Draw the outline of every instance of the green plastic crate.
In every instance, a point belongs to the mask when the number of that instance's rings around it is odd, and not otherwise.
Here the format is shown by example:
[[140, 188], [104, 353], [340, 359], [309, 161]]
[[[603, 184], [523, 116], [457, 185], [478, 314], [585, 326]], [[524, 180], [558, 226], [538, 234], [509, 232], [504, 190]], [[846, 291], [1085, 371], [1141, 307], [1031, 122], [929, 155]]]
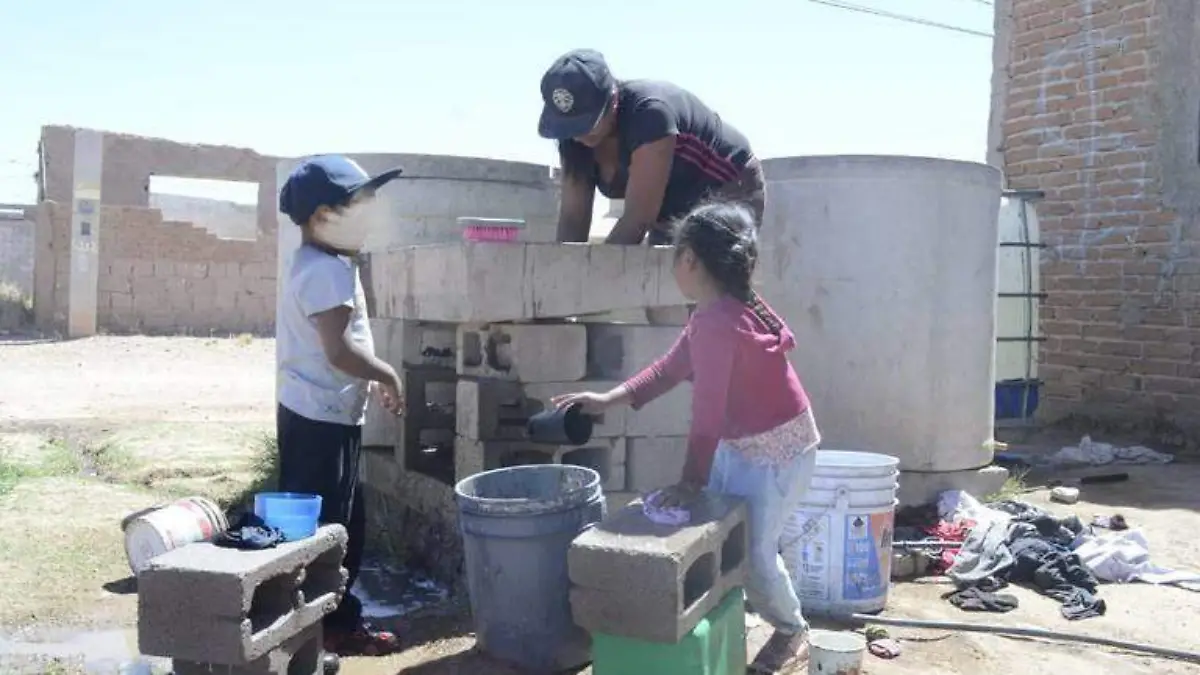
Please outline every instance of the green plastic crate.
[[743, 589], [739, 587], [729, 592], [723, 601], [700, 621], [698, 625], [677, 644], [660, 644], [593, 632], [593, 675], [743, 675], [747, 669], [745, 615]]

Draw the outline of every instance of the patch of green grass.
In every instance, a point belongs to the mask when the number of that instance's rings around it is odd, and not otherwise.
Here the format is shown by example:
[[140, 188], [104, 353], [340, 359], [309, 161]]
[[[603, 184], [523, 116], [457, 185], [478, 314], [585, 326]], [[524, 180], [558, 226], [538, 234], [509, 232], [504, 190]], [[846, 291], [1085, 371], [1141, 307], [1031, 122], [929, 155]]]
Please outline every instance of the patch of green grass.
[[0, 496], [10, 493], [21, 480], [34, 478], [71, 475], [80, 471], [80, 464], [63, 442], [56, 440], [50, 440], [41, 445], [37, 457], [27, 458], [17, 457], [8, 445], [0, 445]]
[[127, 482], [129, 476], [135, 467], [136, 463], [130, 453], [117, 444], [110, 441], [99, 443], [81, 445], [79, 449], [79, 458], [84, 470], [110, 482], [120, 483]]
[[222, 501], [221, 506], [227, 510], [239, 506], [248, 506], [252, 501], [255, 493], [275, 490], [278, 484], [278, 445], [277, 438], [270, 434], [263, 434], [258, 440], [253, 454], [250, 460], [250, 471], [253, 478], [242, 490]]
[[253, 335], [249, 333], [242, 333], [237, 335], [235, 339], [239, 346], [248, 346], [253, 343], [254, 339]]
[[1026, 493], [1028, 489], [1025, 479], [1028, 474], [1027, 470], [1019, 472], [1012, 473], [998, 492], [985, 498], [982, 503], [990, 503], [1009, 500], [1016, 500]]

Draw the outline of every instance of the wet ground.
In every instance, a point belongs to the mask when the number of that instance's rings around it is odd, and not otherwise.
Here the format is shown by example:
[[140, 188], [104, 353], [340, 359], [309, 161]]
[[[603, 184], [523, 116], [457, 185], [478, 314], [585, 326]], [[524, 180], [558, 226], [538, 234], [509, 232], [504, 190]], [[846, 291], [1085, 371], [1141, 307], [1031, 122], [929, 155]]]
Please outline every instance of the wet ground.
[[[32, 628], [0, 636], [0, 674], [86, 673], [92, 675], [159, 675], [170, 671], [170, 659], [142, 656], [138, 654], [136, 629], [132, 627], [117, 629], [74, 629], [66, 627], [43, 630]], [[447, 590], [425, 576], [404, 569], [367, 561], [353, 591], [363, 601], [364, 615], [374, 621], [389, 623], [403, 621], [407, 616], [444, 604], [448, 599]]]

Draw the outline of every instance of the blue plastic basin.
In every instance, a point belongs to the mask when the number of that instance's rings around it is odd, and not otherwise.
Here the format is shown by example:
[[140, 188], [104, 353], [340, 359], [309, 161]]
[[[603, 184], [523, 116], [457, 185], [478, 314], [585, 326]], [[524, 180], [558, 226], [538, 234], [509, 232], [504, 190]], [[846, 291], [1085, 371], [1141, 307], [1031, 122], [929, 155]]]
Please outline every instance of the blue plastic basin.
[[254, 513], [269, 525], [282, 531], [286, 540], [294, 541], [313, 536], [317, 528], [322, 502], [321, 496], [301, 493], [275, 493], [256, 493], [254, 500]]

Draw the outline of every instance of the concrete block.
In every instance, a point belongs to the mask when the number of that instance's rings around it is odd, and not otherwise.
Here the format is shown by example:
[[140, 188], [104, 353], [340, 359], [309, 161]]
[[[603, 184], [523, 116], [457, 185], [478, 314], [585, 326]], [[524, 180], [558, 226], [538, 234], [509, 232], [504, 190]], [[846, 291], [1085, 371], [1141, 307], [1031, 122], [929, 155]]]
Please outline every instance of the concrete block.
[[600, 474], [603, 490], [608, 491], [625, 491], [627, 482], [626, 463], [626, 438], [595, 438], [583, 447], [562, 446], [555, 455], [555, 462], [563, 464], [567, 464], [592, 468]]
[[627, 454], [626, 465], [628, 490], [646, 492], [677, 483], [681, 480], [687, 451], [687, 437], [677, 436], [673, 437], [629, 438], [627, 442]]
[[459, 242], [427, 246], [399, 248], [372, 254], [372, 282], [379, 315], [394, 318], [461, 323], [479, 323], [565, 317], [618, 310], [686, 304], [671, 275], [673, 252], [669, 248], [557, 243], [497, 243]]
[[588, 324], [587, 329], [587, 375], [591, 378], [623, 381], [635, 375], [666, 353], [682, 334], [679, 327], [666, 326], [604, 324]]
[[692, 385], [688, 382], [684, 382], [665, 394], [647, 404], [639, 410], [626, 409], [626, 434], [633, 437], [686, 436], [690, 430], [692, 399]]
[[466, 438], [480, 440], [523, 440], [526, 436], [526, 423], [530, 414], [522, 388], [518, 383], [507, 380], [471, 380], [463, 379], [458, 381], [456, 392], [456, 434]]
[[172, 666], [173, 675], [323, 675], [323, 633], [322, 626], [319, 622], [308, 627], [298, 634], [286, 640], [278, 647], [265, 654], [252, 662], [241, 665], [225, 665], [197, 662], [174, 658]]
[[520, 441], [483, 441], [457, 437], [454, 446], [455, 483], [480, 472], [502, 468], [533, 464], [549, 464], [556, 463], [559, 446], [542, 446]]
[[237, 665], [253, 662], [316, 623], [335, 608], [345, 590], [346, 572], [341, 565], [346, 549], [346, 530], [338, 525], [322, 526], [312, 538], [256, 552], [221, 548], [208, 543], [194, 544], [171, 551], [155, 559], [138, 577], [138, 622], [139, 648], [142, 654], [175, 658], [199, 663]]
[[[588, 380], [575, 382], [557, 382], [531, 383], [523, 386], [523, 390], [529, 402], [529, 413], [533, 414], [551, 406], [551, 398], [557, 395], [581, 391], [606, 392], [621, 383], [614, 381], [599, 381]], [[609, 409], [596, 418], [593, 430], [593, 438], [607, 438], [623, 436], [627, 434], [627, 416], [633, 413], [626, 405]]]
[[734, 498], [707, 494], [691, 506], [691, 522], [682, 528], [654, 524], [643, 515], [640, 504], [631, 504], [577, 537], [568, 551], [568, 572], [572, 583], [571, 598], [574, 621], [588, 630], [655, 642], [676, 643], [693, 628], [732, 588], [743, 585], [747, 568], [748, 530], [744, 501]]
[[376, 392], [373, 391], [369, 401], [362, 431], [362, 445], [366, 447], [395, 447], [400, 437], [402, 419], [389, 411], [379, 402]]
[[582, 380], [585, 376], [587, 357], [587, 330], [583, 325], [571, 323], [553, 324], [494, 324], [483, 325], [460, 325], [457, 332], [457, 370], [460, 375], [514, 380], [522, 382], [564, 382]]
[[604, 492], [606, 502], [607, 514], [613, 514], [634, 502], [640, 500], [641, 496], [638, 492], [614, 491], [610, 491], [606, 489]]
[[936, 503], [939, 493], [949, 490], [962, 490], [981, 500], [1000, 491], [1009, 476], [1008, 470], [999, 466], [987, 466], [976, 469], [961, 471], [939, 472], [923, 472], [901, 471], [899, 479], [898, 501], [901, 507]]
[[453, 368], [455, 364], [455, 324], [387, 318], [371, 319], [377, 353], [396, 368]]

